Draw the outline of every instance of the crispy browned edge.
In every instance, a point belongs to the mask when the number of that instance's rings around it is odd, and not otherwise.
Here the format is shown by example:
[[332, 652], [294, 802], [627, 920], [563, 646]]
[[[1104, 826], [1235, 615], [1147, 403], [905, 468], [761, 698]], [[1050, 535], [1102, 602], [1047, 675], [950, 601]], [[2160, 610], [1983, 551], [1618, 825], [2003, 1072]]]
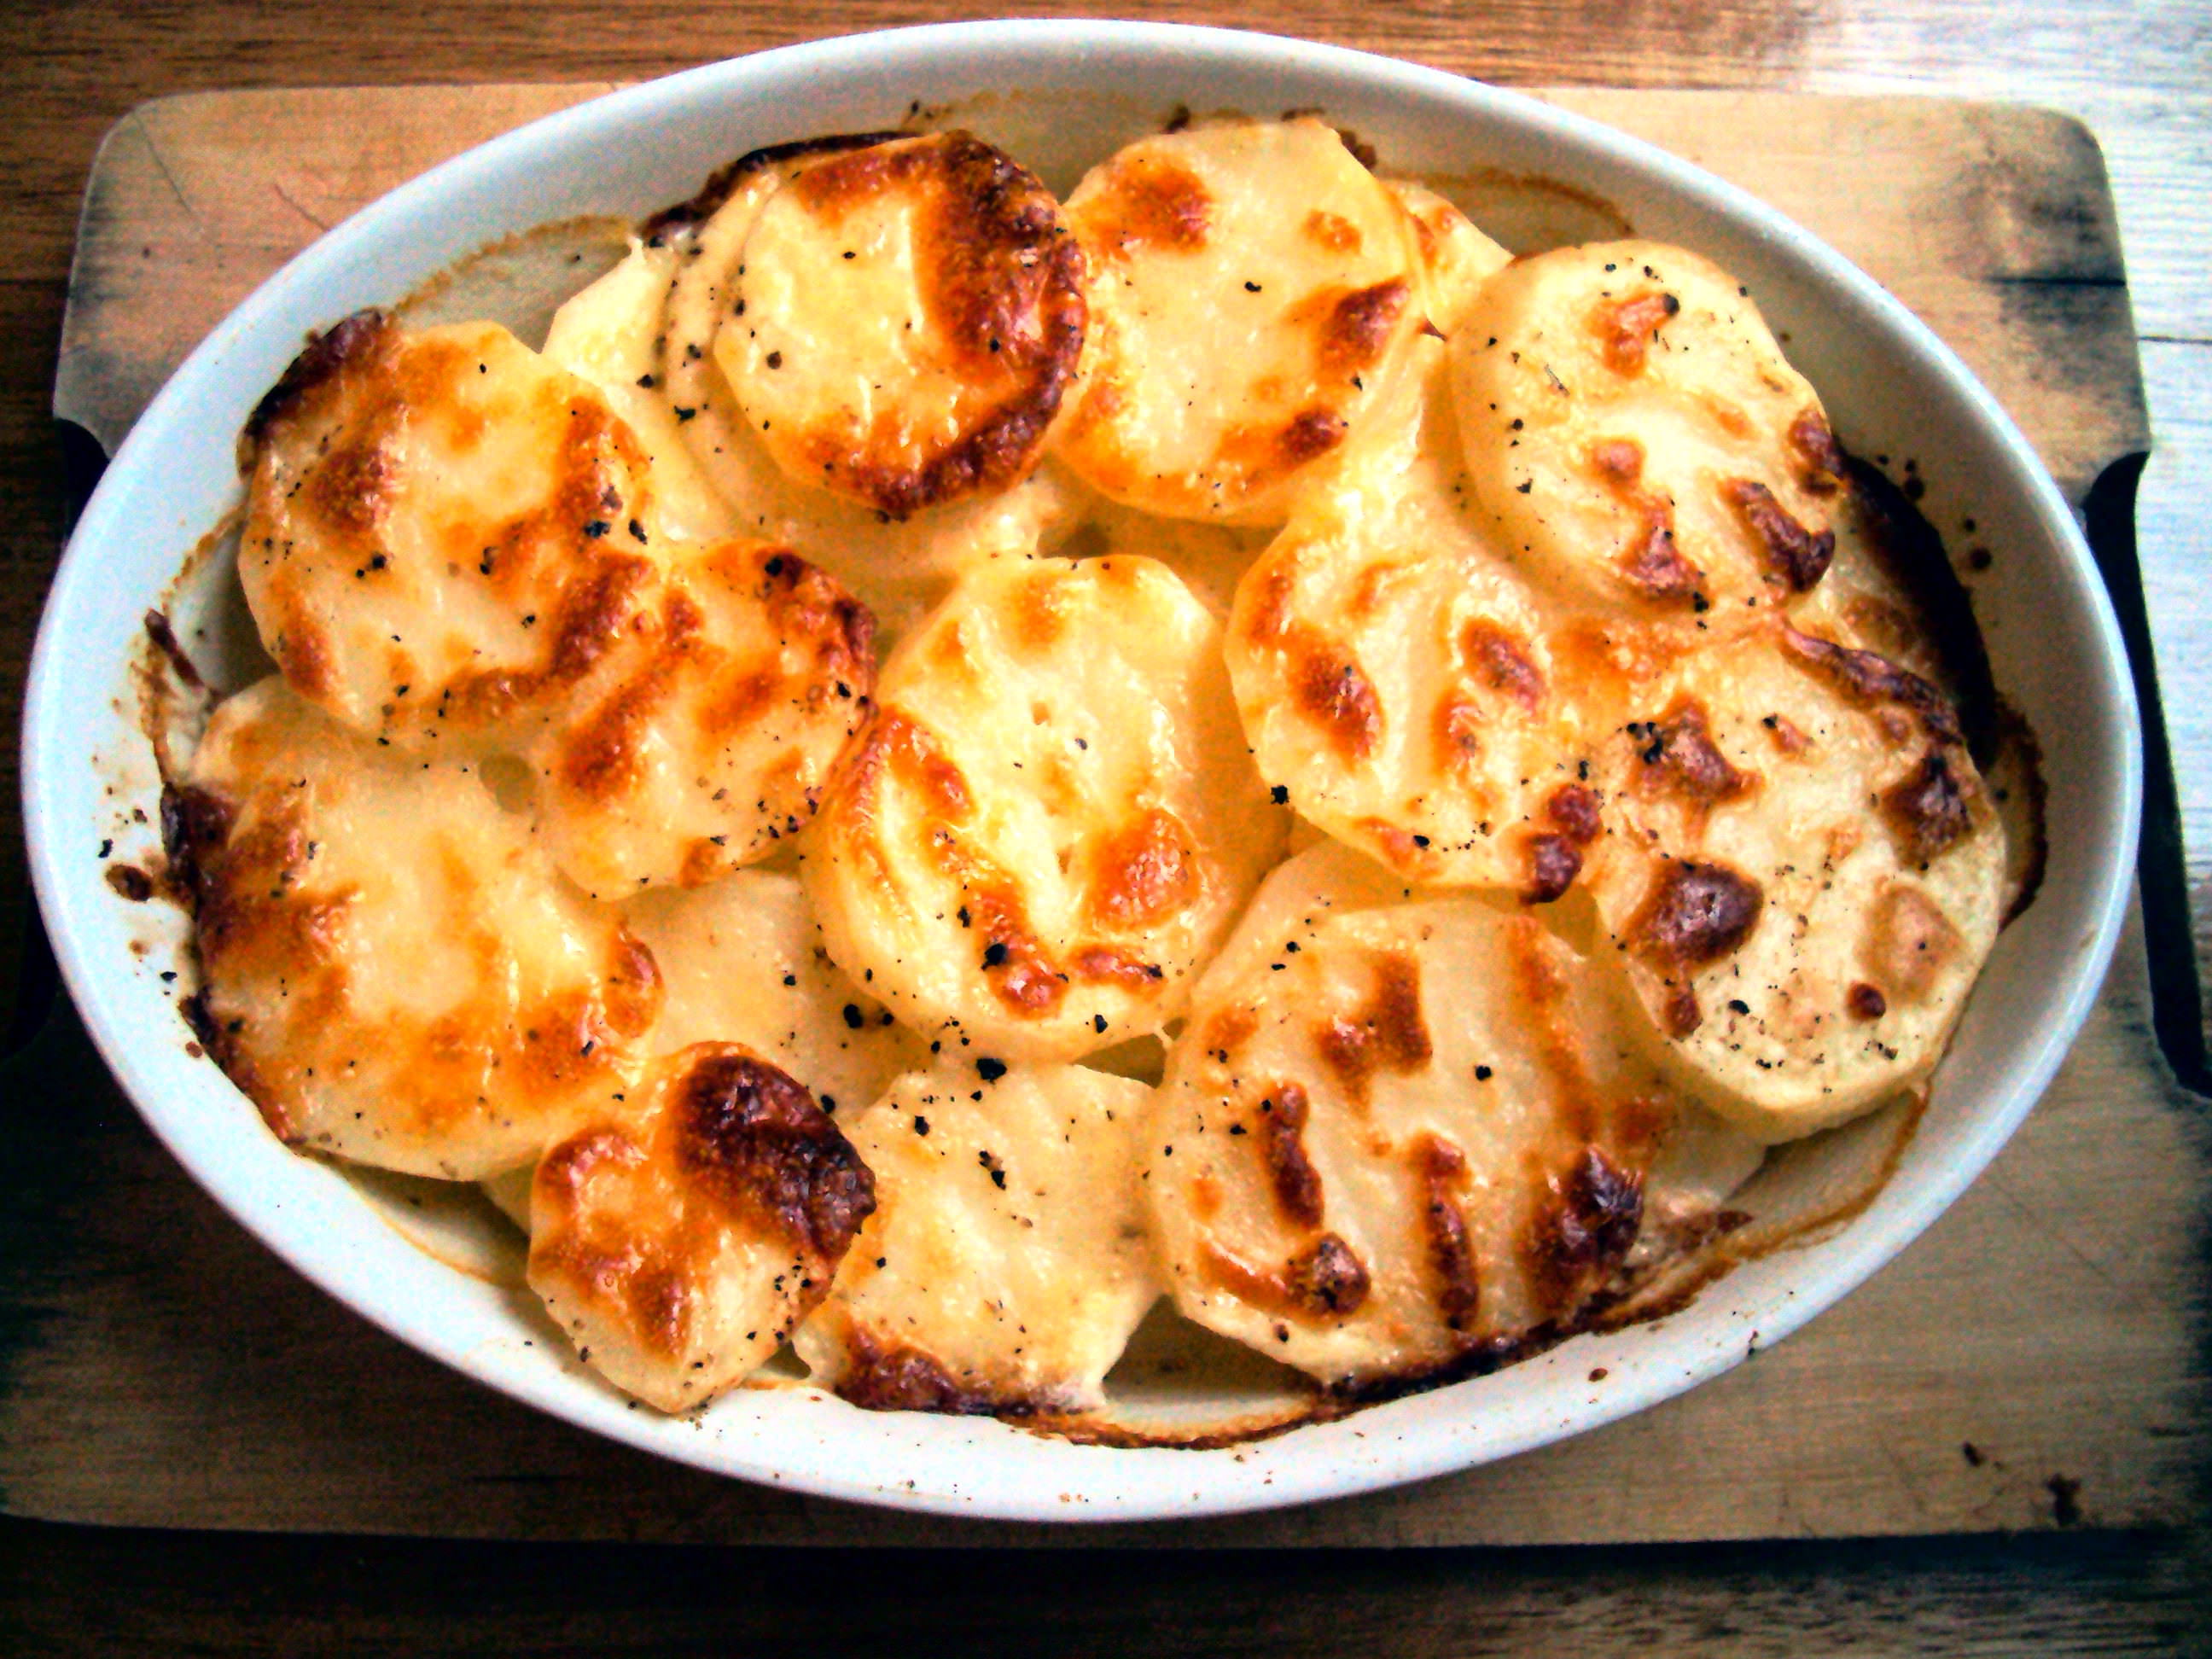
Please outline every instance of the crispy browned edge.
[[744, 154], [713, 173], [693, 196], [648, 216], [638, 230], [649, 245], [658, 246], [669, 236], [702, 223], [721, 208], [743, 180], [764, 169], [808, 156], [867, 148], [918, 135], [895, 131], [880, 131], [830, 136], [762, 147]]

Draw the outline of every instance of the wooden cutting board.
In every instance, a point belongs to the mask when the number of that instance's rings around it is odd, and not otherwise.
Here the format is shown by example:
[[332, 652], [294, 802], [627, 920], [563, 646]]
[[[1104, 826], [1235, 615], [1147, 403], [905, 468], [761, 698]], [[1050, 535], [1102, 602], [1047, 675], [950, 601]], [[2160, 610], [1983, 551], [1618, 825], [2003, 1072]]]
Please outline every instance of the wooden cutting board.
[[[1394, 1492], [1271, 1516], [1080, 1531], [891, 1516], [714, 1479], [599, 1441], [495, 1396], [393, 1342], [293, 1275], [201, 1195], [147, 1134], [63, 1012], [11, 1069], [25, 1141], [0, 1166], [0, 1505], [16, 1514], [105, 1522], [508, 1537], [920, 1544], [1418, 1545], [1622, 1541], [2179, 1524], [2212, 1444], [2203, 1381], [2203, 1102], [2179, 1085], [2154, 1039], [2151, 984], [2139, 912], [2083, 1036], [2046, 1100], [1995, 1165], [1927, 1236], [1844, 1304], [1723, 1380], [1633, 1419], [1515, 1461]], [[1549, 94], [1726, 174], [1823, 234], [1884, 282], [1955, 347], [2021, 421], [2072, 501], [2149, 442], [2113, 214], [2095, 143], [2077, 124], [2039, 111], [1931, 100], [1576, 91]], [[202, 94], [143, 106], [109, 135], [88, 186], [58, 377], [56, 410], [112, 449], [147, 399], [210, 325], [323, 228], [452, 152], [605, 88], [599, 85]], [[2153, 885], [2159, 933], [2188, 924], [2163, 886]], [[2130, 551], [2116, 566], [2123, 605], [2141, 605]], [[2133, 469], [2119, 468], [2105, 492], [2124, 507]]]

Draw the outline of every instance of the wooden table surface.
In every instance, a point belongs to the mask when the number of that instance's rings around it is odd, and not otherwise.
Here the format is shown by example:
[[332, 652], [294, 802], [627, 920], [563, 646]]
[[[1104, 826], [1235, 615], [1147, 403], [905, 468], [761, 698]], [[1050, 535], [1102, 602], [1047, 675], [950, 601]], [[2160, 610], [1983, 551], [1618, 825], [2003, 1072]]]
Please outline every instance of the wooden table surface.
[[[725, 1552], [96, 1531], [0, 1520], [0, 1647], [10, 1651], [578, 1651], [765, 1641], [852, 1649], [924, 1633], [983, 1651], [1036, 1651], [1049, 1625], [1085, 1651], [1552, 1652], [1604, 1645], [1705, 1652], [2166, 1652], [2197, 1643], [2212, 1574], [2203, 1535], [2099, 1534], [2033, 1539], [1655, 1548], [1021, 1559], [974, 1553]], [[2030, 0], [2002, 9], [1975, 0], [1778, 0], [1770, 5], [1647, 0], [1304, 8], [1265, 0], [1233, 9], [1168, 3], [1030, 8], [1255, 26], [1360, 46], [1504, 82], [1952, 92], [2050, 104], [2086, 118], [2103, 142], [2113, 178], [2157, 444], [2137, 513], [2180, 793], [2198, 939], [2212, 910], [2212, 714], [2197, 576], [2212, 546], [2212, 304], [2197, 273], [2212, 248], [2212, 6]], [[0, 681], [12, 729], [0, 755], [0, 923], [19, 931], [24, 914], [12, 732], [32, 632], [61, 538], [65, 460], [46, 417], [77, 204], [99, 136], [132, 105], [169, 91], [250, 86], [636, 78], [801, 38], [989, 12], [867, 1], [839, 8], [520, 3], [81, 5], [17, 3], [0, 73], [10, 114], [0, 146]]]

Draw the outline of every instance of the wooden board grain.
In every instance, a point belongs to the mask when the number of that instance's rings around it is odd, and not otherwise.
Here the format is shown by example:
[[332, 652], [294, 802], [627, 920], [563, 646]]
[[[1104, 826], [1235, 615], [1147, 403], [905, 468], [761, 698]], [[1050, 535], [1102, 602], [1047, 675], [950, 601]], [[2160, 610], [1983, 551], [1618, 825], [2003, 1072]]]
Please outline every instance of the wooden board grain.
[[[2131, 930], [2097, 1014], [2051, 1097], [1987, 1176], [1918, 1245], [1840, 1308], [1716, 1385], [1575, 1443], [1424, 1486], [1270, 1517], [1085, 1532], [914, 1521], [711, 1480], [603, 1443], [493, 1397], [378, 1334], [278, 1266], [189, 1186], [64, 1033], [20, 1085], [38, 1103], [37, 1182], [0, 1198], [0, 1332], [14, 1354], [0, 1374], [0, 1501], [18, 1514], [137, 1522], [520, 1537], [883, 1543], [1448, 1544], [1925, 1533], [2076, 1524], [2154, 1527], [2187, 1516], [2209, 1431], [2197, 1359], [2204, 1160], [2198, 1102], [2172, 1085], [2152, 1044], [2140, 939]], [[2096, 149], [2077, 125], [2039, 112], [1940, 100], [1582, 92], [1551, 94], [1729, 173], [1843, 247], [1932, 322], [2005, 399], [2077, 501], [2104, 465], [2148, 441], [2116, 234]], [[111, 134], [88, 191], [56, 393], [58, 410], [112, 441], [204, 329], [324, 223], [489, 132], [601, 89], [569, 86], [200, 95], [146, 106]], [[1842, 149], [1863, 163], [1845, 175], [1810, 164]]]

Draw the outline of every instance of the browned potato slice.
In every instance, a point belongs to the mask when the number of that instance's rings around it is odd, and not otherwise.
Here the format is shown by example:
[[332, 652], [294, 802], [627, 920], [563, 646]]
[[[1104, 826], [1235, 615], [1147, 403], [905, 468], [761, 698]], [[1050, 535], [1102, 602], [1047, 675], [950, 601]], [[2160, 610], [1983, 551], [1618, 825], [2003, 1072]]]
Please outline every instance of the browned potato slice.
[[918, 1036], [898, 1025], [879, 1001], [829, 961], [816, 921], [795, 875], [745, 869], [697, 889], [648, 891], [623, 907], [625, 923], [653, 953], [665, 988], [664, 1006], [648, 1041], [656, 1055], [707, 1041], [733, 1041], [761, 1054], [804, 1084], [826, 1111], [855, 1113], [877, 1098], [895, 1076], [927, 1062], [927, 1047]]
[[1303, 118], [1281, 123], [1225, 123], [1139, 140], [1090, 173], [1070, 198], [1066, 213], [1091, 264], [1094, 364], [1058, 450], [1086, 480], [1111, 498], [1165, 516], [1265, 524], [1282, 521], [1294, 486], [1340, 444], [1400, 364], [1424, 317], [1411, 220], [1389, 191], [1354, 159], [1332, 128]]
[[1160, 1261], [1184, 1315], [1339, 1386], [1377, 1387], [1494, 1364], [1572, 1316], [1618, 1269], [1639, 1232], [1645, 1171], [1674, 1115], [1668, 1091], [1626, 1039], [1605, 977], [1519, 906], [1470, 896], [1422, 896], [1393, 885], [1348, 849], [1324, 845], [1278, 870], [1196, 993], [1149, 1121], [1142, 1169]]
[[591, 386], [534, 355], [495, 324], [464, 324], [414, 331], [367, 312], [341, 323], [301, 356], [248, 423], [253, 456], [239, 571], [263, 640], [294, 690], [348, 726], [402, 744], [468, 753], [557, 711], [577, 684], [629, 632], [648, 602], [656, 568], [647, 546], [649, 488], [646, 451]]
[[1936, 1062], [1998, 929], [2003, 901], [2005, 838], [1947, 702], [1931, 687], [1881, 658], [1792, 629], [1777, 619], [1769, 629], [1686, 658], [1649, 693], [1638, 717], [1604, 743], [1597, 771], [1609, 799], [1608, 830], [1593, 860], [1589, 884], [1656, 1040], [1709, 1103], [1763, 1140], [1798, 1137], [1869, 1109], [1923, 1080]]
[[818, 1382], [869, 1408], [1027, 1413], [1088, 1411], [1103, 1404], [1103, 1379], [1158, 1294], [1136, 1176], [1136, 1137], [1151, 1091], [1140, 1084], [1071, 1065], [1000, 1069], [951, 1060], [896, 1080], [886, 1097], [848, 1128], [875, 1179], [877, 1206], [839, 1271], [830, 1298], [799, 1329], [793, 1342]]
[[635, 1088], [605, 1100], [595, 1117], [545, 1154], [532, 1182], [528, 1282], [587, 1362], [620, 1389], [665, 1411], [681, 1411], [706, 1401], [755, 1370], [826, 1294], [834, 1272], [873, 1203], [870, 1171], [802, 1085], [742, 1045], [704, 1042], [658, 1060]]
[[1076, 368], [1084, 337], [1083, 258], [1049, 192], [1006, 155], [962, 131], [902, 139], [811, 161], [760, 208], [735, 273], [733, 314], [715, 337], [715, 357], [751, 426], [787, 474], [899, 519], [983, 491], [1000, 491], [1029, 475]]
[[1081, 490], [1049, 464], [1018, 483], [1001, 483], [945, 506], [918, 507], [904, 520], [828, 489], [817, 462], [802, 477], [787, 472], [769, 449], [757, 422], [748, 417], [725, 375], [722, 336], [745, 323], [736, 311], [747, 246], [758, 218], [787, 183], [812, 163], [876, 143], [884, 134], [781, 147], [748, 155], [717, 177], [700, 198], [649, 228], [647, 252], [665, 245], [677, 262], [664, 307], [635, 303], [624, 334], [659, 356], [641, 390], [661, 403], [705, 480], [728, 506], [741, 532], [787, 544], [851, 587], [894, 636], [909, 627], [973, 565], [1028, 556], [1072, 531]]
[[501, 810], [471, 763], [405, 757], [338, 726], [272, 677], [217, 708], [172, 811], [172, 852], [196, 892], [204, 1041], [224, 1068], [288, 1143], [413, 1174], [471, 1180], [528, 1162], [635, 1066], [662, 994], [652, 957], [611, 912], [592, 907], [561, 878], [523, 821]]
[[1263, 777], [1283, 785], [1300, 816], [1413, 880], [1455, 885], [1513, 887], [1536, 899], [1557, 898], [1579, 868], [1580, 849], [1596, 832], [1597, 799], [1586, 786], [1585, 678], [1564, 673], [1550, 647], [1550, 620], [1534, 592], [1492, 547], [1488, 532], [1468, 515], [1441, 343], [1416, 341], [1417, 363], [1327, 482], [1308, 494], [1287, 528], [1241, 581], [1227, 635], [1226, 657], [1249, 740]]
[[1471, 480], [1482, 507], [1496, 518], [1508, 545], [1570, 599], [1688, 619], [1717, 607], [1724, 618], [1784, 601], [1818, 582], [1833, 551], [1832, 514], [1841, 465], [1816, 393], [1787, 362], [1747, 294], [1727, 274], [1698, 256], [1655, 243], [1626, 240], [1561, 249], [1519, 261], [1487, 281], [1453, 339], [1457, 406]]
[[617, 899], [650, 884], [698, 884], [764, 855], [806, 823], [839, 752], [866, 720], [874, 676], [872, 617], [836, 582], [780, 545], [738, 541], [678, 550], [649, 621], [584, 686], [571, 715], [542, 732], [526, 753], [538, 774], [538, 814], [549, 847], [565, 871], [596, 897]]
[[1116, 556], [992, 568], [970, 577], [885, 665], [878, 718], [864, 745], [842, 765], [805, 845], [804, 877], [833, 958], [918, 1030], [957, 1032], [979, 1053], [1002, 1059], [1065, 1060], [1158, 1030], [1180, 1010], [1190, 975], [1212, 951], [1281, 844], [1285, 824], [1250, 767], [1220, 659], [1220, 627], [1164, 566]]

